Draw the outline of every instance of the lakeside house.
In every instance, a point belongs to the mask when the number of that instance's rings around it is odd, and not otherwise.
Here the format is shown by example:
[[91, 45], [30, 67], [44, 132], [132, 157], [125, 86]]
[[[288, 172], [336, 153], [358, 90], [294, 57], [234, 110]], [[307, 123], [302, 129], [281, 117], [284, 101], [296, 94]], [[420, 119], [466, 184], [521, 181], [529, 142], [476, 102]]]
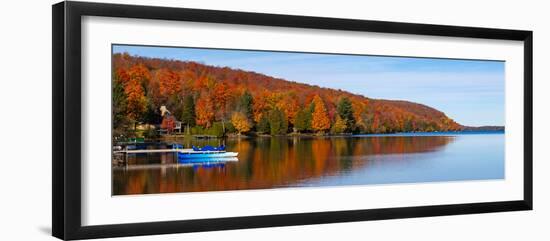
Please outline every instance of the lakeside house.
[[164, 105], [160, 107], [161, 117], [162, 115], [162, 120], [159, 131], [159, 134], [170, 134], [176, 131], [181, 134], [182, 126], [182, 122], [177, 120], [167, 108]]

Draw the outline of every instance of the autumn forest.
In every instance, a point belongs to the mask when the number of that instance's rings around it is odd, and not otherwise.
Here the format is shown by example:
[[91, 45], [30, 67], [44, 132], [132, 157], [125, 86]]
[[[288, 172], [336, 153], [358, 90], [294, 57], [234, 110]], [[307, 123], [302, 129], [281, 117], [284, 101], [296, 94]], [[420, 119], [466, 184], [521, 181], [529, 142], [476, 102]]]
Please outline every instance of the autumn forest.
[[[325, 135], [412, 132], [456, 131], [465, 128], [441, 112], [425, 105], [404, 101], [373, 99], [341, 90], [325, 88], [291, 81], [244, 70], [213, 66], [196, 62], [132, 56], [126, 53], [117, 53], [112, 56], [113, 71], [112, 94], [113, 128], [115, 134], [130, 137], [148, 137], [158, 135], [158, 129], [164, 130], [169, 134], [175, 131], [177, 123], [181, 123], [181, 133], [219, 136], [232, 135]], [[161, 107], [166, 108], [166, 112], [161, 111]]]

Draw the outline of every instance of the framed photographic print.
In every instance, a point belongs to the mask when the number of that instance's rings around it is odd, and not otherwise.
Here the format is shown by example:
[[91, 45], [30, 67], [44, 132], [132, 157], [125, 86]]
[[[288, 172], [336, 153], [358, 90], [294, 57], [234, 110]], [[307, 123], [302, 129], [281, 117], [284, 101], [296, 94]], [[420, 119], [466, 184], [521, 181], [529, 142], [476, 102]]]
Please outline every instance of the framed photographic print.
[[62, 239], [78, 239], [234, 229], [526, 210], [532, 209], [532, 31], [527, 31], [222, 11], [80, 2], [67, 1], [53, 5], [53, 235]]

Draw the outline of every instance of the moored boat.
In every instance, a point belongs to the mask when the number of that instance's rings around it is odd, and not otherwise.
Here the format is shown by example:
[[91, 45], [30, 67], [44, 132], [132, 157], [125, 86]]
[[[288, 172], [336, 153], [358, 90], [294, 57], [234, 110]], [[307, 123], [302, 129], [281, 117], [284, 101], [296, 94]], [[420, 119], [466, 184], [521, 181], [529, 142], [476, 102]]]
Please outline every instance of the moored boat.
[[202, 148], [196, 147], [194, 145], [192, 149], [182, 149], [178, 151], [178, 159], [200, 159], [209, 158], [213, 159], [218, 158], [228, 158], [237, 157], [238, 153], [236, 152], [227, 152], [224, 145], [218, 147], [206, 146]]

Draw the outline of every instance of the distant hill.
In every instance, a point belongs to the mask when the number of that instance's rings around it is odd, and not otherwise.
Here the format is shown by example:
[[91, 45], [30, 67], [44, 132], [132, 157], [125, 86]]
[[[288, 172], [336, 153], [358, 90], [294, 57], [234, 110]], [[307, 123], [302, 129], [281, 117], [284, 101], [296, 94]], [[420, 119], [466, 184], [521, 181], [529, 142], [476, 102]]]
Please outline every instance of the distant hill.
[[[191, 103], [195, 103], [195, 125], [208, 128], [219, 122], [230, 122], [232, 115], [236, 112], [244, 112], [252, 125], [250, 130], [257, 131], [262, 127], [261, 122], [271, 123], [276, 116], [273, 112], [281, 111], [283, 134], [297, 129], [302, 132], [331, 131], [365, 133], [384, 133], [418, 131], [458, 131], [466, 128], [446, 116], [443, 112], [422, 104], [406, 101], [375, 99], [341, 90], [311, 85], [273, 77], [250, 71], [214, 66], [195, 62], [133, 56], [126, 54], [114, 54], [112, 59], [114, 69], [113, 76], [114, 86], [119, 88], [121, 100], [120, 107], [114, 106], [121, 112], [114, 115], [137, 121], [146, 122], [158, 122], [158, 109], [164, 104], [178, 120], [189, 114], [185, 113], [184, 100], [188, 95]], [[251, 95], [250, 104], [245, 95]], [[317, 109], [313, 109], [316, 103], [321, 106]]]
[[503, 126], [483, 126], [475, 127], [467, 126], [463, 126], [462, 130], [465, 131], [504, 131], [505, 129], [505, 127]]

